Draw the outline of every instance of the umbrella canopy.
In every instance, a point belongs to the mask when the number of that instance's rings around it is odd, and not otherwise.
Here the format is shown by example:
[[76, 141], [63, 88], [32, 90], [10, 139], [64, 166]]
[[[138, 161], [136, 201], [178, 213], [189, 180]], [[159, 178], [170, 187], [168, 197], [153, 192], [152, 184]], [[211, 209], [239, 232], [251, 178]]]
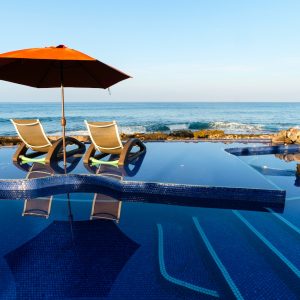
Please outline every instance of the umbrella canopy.
[[105, 89], [125, 79], [130, 78], [130, 76], [81, 52], [68, 48], [62, 44], [56, 47], [34, 48], [14, 51], [0, 54], [0, 80], [8, 81], [37, 88], [46, 88], [61, 87], [62, 82], [64, 87], [74, 87], [101, 88]]
[[85, 54], [62, 45], [56, 47], [34, 48], [14, 51], [0, 54], [0, 79], [11, 82], [38, 88], [46, 88], [61, 87], [62, 95], [62, 117], [63, 137], [64, 159], [64, 165], [66, 165], [65, 126], [66, 124], [64, 108], [64, 87], [104, 88], [105, 89], [125, 79], [130, 78], [130, 76]]

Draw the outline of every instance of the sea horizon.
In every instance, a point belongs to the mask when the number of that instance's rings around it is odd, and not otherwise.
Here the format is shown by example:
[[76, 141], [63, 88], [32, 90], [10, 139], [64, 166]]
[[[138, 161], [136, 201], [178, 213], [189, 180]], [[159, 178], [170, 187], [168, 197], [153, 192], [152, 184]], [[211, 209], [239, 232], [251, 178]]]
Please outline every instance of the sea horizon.
[[[240, 104], [247, 103], [257, 103], [255, 104], [262, 103], [260, 104], [269, 103], [300, 103], [300, 99], [298, 100], [266, 100], [262, 101], [256, 100], [244, 100], [246, 101], [240, 100], [88, 100], [82, 99], [84, 100], [65, 100], [65, 103], [236, 103]], [[17, 103], [46, 103], [44, 104], [51, 103], [57, 103], [61, 104], [61, 98], [56, 100], [30, 100], [32, 101], [17, 100], [1, 101], [0, 104]]]

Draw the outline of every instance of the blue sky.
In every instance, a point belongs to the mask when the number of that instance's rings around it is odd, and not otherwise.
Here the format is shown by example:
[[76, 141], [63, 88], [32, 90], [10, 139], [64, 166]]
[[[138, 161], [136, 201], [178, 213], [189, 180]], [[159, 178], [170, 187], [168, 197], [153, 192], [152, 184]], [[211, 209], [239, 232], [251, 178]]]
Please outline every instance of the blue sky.
[[[111, 96], [104, 90], [82, 89], [66, 89], [67, 101], [112, 101], [253, 101], [300, 101], [300, 0], [294, 0], [166, 0], [138, 1], [130, 0], [40, 1], [6, 1], [1, 4], [0, 53], [18, 49], [63, 44], [88, 54], [133, 76], [133, 78], [122, 82], [111, 88]], [[60, 101], [59, 89], [36, 89], [4, 82], [0, 82], [0, 101]]]

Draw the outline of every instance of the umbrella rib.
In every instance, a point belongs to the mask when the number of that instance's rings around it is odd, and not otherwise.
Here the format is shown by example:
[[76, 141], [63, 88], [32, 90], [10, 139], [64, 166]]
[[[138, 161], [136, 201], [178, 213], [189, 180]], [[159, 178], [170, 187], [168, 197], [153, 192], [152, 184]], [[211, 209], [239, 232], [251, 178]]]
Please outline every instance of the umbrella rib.
[[14, 61], [11, 61], [1, 66], [0, 67], [0, 72], [4, 71], [3, 70], [3, 68], [5, 72], [5, 68], [12, 65], [12, 64], [16, 64], [20, 63], [16, 60], [12, 60]]
[[43, 81], [44, 81], [48, 74], [51, 68], [52, 64], [52, 61], [51, 63], [50, 61], [49, 66], [46, 71], [42, 77], [39, 81], [37, 85], [37, 88], [40, 88], [41, 85]]
[[99, 85], [99, 88], [103, 88], [103, 87], [102, 83], [98, 81], [96, 77], [92, 74], [91, 73], [86, 67], [87, 66], [84, 66], [79, 60], [78, 62], [87, 74]]

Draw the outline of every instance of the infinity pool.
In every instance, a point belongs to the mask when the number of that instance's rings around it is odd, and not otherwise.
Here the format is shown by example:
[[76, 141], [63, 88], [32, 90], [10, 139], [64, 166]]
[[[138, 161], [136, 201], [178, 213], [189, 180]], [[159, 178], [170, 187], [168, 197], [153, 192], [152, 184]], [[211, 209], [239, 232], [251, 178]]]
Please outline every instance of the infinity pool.
[[[0, 148], [2, 189], [0, 204], [0, 273], [0, 299], [300, 299], [300, 206], [299, 181], [296, 172], [298, 150], [278, 153], [246, 151], [247, 155], [226, 152], [228, 148], [260, 148], [268, 145], [258, 144], [186, 143], [147, 143], [147, 152], [142, 161], [124, 170], [107, 167], [84, 166], [79, 157], [69, 162], [69, 175], [59, 174], [59, 166], [54, 170], [41, 165], [13, 165], [11, 159], [15, 148]], [[82, 183], [82, 176], [57, 187], [58, 177], [78, 175], [105, 177], [98, 186]], [[31, 180], [31, 190], [26, 194], [21, 193], [20, 184], [26, 176]], [[253, 194], [253, 190], [271, 191], [266, 202], [259, 194]], [[228, 189], [239, 188], [241, 199], [233, 199]], [[44, 186], [34, 181], [37, 177]], [[56, 181], [55, 186], [52, 181], [54, 176]], [[139, 183], [139, 192], [135, 189]]]

